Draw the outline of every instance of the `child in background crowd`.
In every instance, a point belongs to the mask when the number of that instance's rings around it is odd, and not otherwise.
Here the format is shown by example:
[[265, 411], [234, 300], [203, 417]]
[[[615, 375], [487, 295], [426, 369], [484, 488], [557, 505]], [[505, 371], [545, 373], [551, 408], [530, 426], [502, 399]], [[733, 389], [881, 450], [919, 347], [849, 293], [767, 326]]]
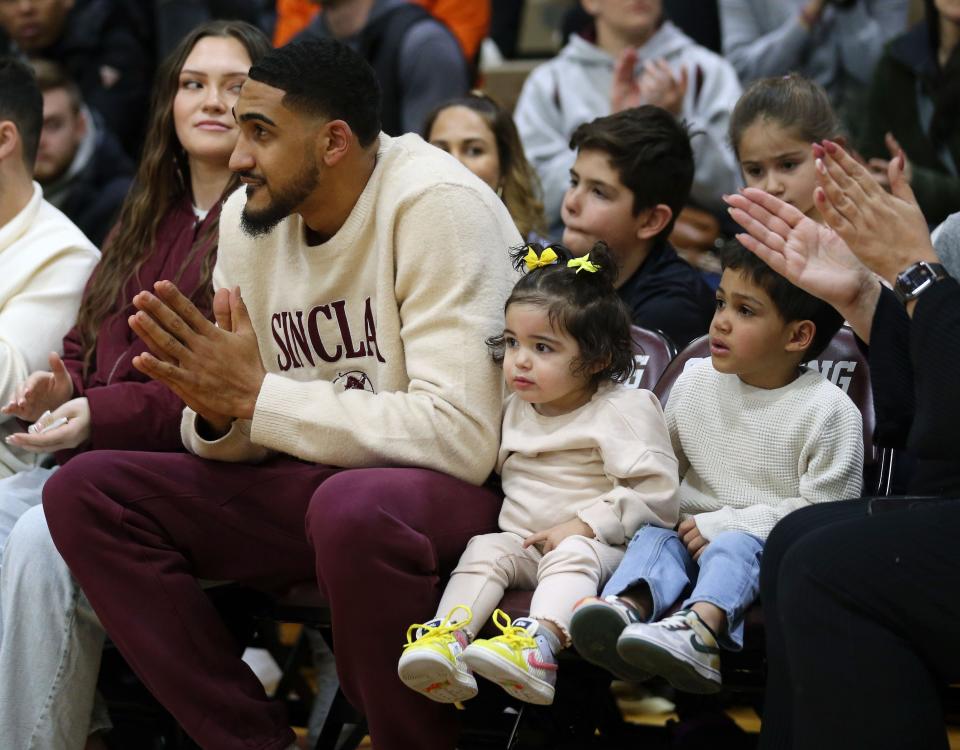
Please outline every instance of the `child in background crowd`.
[[[500, 532], [473, 537], [449, 580], [434, 621], [412, 626], [397, 670], [403, 683], [437, 702], [457, 702], [477, 695], [474, 671], [497, 683], [515, 697], [534, 704], [553, 702], [557, 652], [569, 644], [568, 624], [575, 601], [595, 594], [623, 557], [626, 542], [641, 525], [669, 528], [676, 523], [677, 467], [658, 400], [651, 392], [619, 386], [633, 371], [629, 315], [613, 289], [616, 267], [604, 244], [598, 242], [589, 253], [576, 259], [565, 246], [528, 246], [514, 253], [515, 264], [528, 269], [506, 301], [504, 333], [487, 341], [512, 391], [505, 403], [498, 466], [505, 498], [499, 519]], [[528, 617], [513, 621], [495, 607], [508, 587], [536, 588]], [[491, 614], [503, 634], [488, 640], [473, 640]]]
[[619, 270], [615, 285], [635, 325], [664, 333], [679, 348], [707, 332], [713, 312], [713, 293], [698, 271], [678, 256], [668, 239], [677, 217], [687, 200], [694, 171], [693, 153], [687, 127], [664, 109], [649, 104], [595, 119], [576, 128], [570, 142], [577, 152], [568, 174], [569, 186], [563, 200], [563, 244], [578, 254], [587, 253], [597, 240], [609, 245]]
[[[571, 619], [572, 640], [581, 655], [624, 678], [636, 680], [655, 675], [663, 676], [677, 689], [699, 693], [716, 692], [721, 686], [719, 646], [735, 651], [742, 647], [742, 616], [758, 594], [760, 562], [766, 537], [781, 518], [802, 506], [860, 496], [863, 455], [862, 420], [858, 409], [842, 390], [801, 364], [819, 355], [841, 325], [842, 319], [829, 305], [795, 287], [738, 244], [726, 249], [710, 341], [711, 359], [688, 368], [675, 383], [666, 407], [667, 424], [680, 466], [681, 481], [678, 497], [682, 521], [675, 530], [645, 526], [640, 528], [601, 597], [582, 601]], [[694, 588], [675, 615], [661, 619], [692, 583]]]
[[813, 191], [816, 186], [814, 157], [810, 145], [828, 139], [843, 145], [842, 128], [825, 91], [820, 85], [797, 74], [761, 79], [749, 86], [735, 106], [730, 123], [730, 141], [739, 162], [746, 185], [763, 190], [794, 206], [819, 223], [823, 223], [814, 204]]

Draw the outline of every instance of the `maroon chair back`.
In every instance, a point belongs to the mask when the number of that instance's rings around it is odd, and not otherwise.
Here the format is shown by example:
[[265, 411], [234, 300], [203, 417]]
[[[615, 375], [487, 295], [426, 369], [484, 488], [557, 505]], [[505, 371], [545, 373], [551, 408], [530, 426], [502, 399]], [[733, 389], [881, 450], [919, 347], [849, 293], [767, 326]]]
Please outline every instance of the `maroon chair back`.
[[632, 326], [631, 333], [636, 370], [629, 380], [625, 382], [626, 386], [652, 390], [671, 361], [676, 353], [675, 347], [665, 335], [655, 330]]
[[661, 403], [665, 407], [671, 391], [678, 378], [689, 367], [701, 361], [710, 357], [709, 336], [705, 335], [692, 341], [680, 352], [676, 355], [665, 370], [653, 389]]

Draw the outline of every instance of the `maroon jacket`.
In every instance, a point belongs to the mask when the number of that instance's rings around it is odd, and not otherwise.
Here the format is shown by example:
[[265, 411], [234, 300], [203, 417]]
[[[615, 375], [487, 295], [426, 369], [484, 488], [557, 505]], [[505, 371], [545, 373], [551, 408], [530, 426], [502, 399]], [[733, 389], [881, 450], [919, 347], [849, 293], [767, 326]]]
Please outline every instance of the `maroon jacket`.
[[95, 352], [88, 375], [83, 378], [83, 359], [78, 328], [74, 327], [63, 340], [64, 362], [74, 384], [74, 397], [86, 396], [91, 414], [91, 433], [89, 442], [74, 450], [57, 452], [56, 459], [60, 465], [74, 455], [86, 450], [109, 449], [155, 451], [174, 451], [183, 450], [179, 431], [183, 402], [163, 384], [152, 380], [133, 367], [132, 358], [147, 348], [128, 326], [128, 317], [136, 311], [131, 302], [134, 295], [142, 289], [152, 290], [154, 282], [161, 280], [177, 280], [178, 287], [207, 315], [211, 314], [212, 299], [198, 290], [204, 258], [216, 248], [202, 247], [190, 257], [191, 248], [196, 237], [219, 219], [220, 203], [214, 206], [203, 221], [198, 224], [189, 199], [185, 197], [169, 210], [159, 225], [154, 249], [141, 266], [135, 278], [127, 282], [121, 294], [122, 307], [109, 313], [100, 325]]

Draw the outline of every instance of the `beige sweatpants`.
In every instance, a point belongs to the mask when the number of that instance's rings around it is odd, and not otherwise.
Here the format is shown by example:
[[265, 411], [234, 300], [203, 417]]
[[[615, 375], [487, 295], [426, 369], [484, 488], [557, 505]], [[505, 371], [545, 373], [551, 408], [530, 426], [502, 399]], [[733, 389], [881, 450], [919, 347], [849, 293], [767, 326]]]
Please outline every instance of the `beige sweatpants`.
[[[458, 605], [465, 605], [471, 609], [473, 616], [471, 624], [465, 628], [474, 637], [491, 615], [507, 589], [534, 590], [529, 617], [551, 621], [564, 633], [565, 647], [569, 642], [569, 625], [574, 604], [584, 597], [596, 595], [619, 564], [625, 552], [625, 547], [615, 547], [578, 535], [566, 538], [554, 549], [544, 555], [535, 547], [522, 548], [523, 537], [510, 531], [476, 536], [471, 539], [450, 579], [440, 602], [437, 617], [442, 619]], [[456, 616], [453, 621], [462, 620], [463, 616]]]

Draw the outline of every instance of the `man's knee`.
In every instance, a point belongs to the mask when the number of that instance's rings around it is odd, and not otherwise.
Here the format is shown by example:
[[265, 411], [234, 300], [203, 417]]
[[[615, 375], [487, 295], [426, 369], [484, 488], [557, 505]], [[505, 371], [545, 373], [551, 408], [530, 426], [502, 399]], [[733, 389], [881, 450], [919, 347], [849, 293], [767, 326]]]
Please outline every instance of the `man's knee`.
[[86, 544], [85, 535], [94, 525], [91, 520], [98, 514], [92, 502], [92, 493], [87, 490], [92, 486], [116, 476], [116, 460], [124, 452], [116, 451], [93, 451], [77, 455], [51, 476], [44, 486], [42, 508], [50, 534], [61, 554], [68, 555], [67, 550], [76, 548], [80, 554]]

